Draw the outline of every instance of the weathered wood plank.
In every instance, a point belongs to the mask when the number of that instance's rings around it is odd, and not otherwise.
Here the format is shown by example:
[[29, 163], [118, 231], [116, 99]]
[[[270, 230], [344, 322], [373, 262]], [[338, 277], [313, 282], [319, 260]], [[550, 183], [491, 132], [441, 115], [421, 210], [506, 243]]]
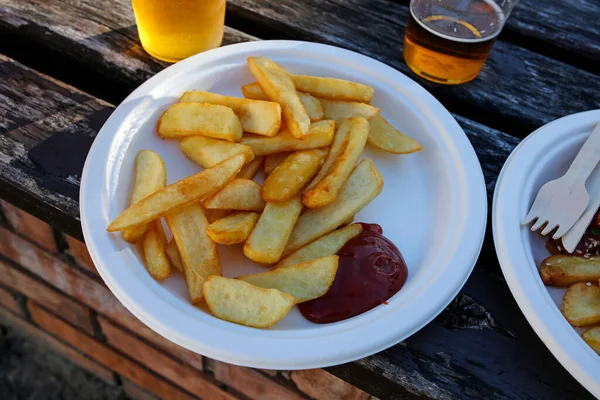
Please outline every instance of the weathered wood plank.
[[[482, 255], [474, 273], [461, 293], [435, 321], [404, 342], [381, 353], [356, 362], [327, 369], [333, 373], [381, 398], [431, 398], [446, 399], [465, 398], [518, 399], [541, 398], [553, 399], [574, 398], [584, 399], [590, 396], [562, 368], [531, 330], [519, 311], [505, 283], [497, 272], [498, 265], [491, 247]], [[0, 57], [0, 99], [5, 102], [0, 111], [0, 196], [80, 239], [77, 193], [84, 159], [92, 139], [112, 110], [112, 106], [73, 88], [55, 81], [4, 57]], [[490, 195], [500, 167], [518, 140], [505, 134], [459, 116], [459, 120], [474, 145], [483, 167]]]
[[580, 70], [572, 66], [503, 41], [497, 42], [479, 77], [472, 82], [457, 86], [444, 86], [425, 81], [410, 72], [402, 57], [403, 40], [408, 16], [408, 9], [405, 5], [384, 0], [305, 0], [301, 2], [290, 0], [271, 1], [267, 0], [229, 0], [228, 13], [240, 23], [246, 20], [246, 24], [236, 26], [251, 33], [257, 25], [263, 37], [269, 33], [275, 37], [299, 39], [333, 44], [366, 54], [386, 63], [409, 75], [430, 91], [448, 108], [457, 113], [512, 134], [522, 137], [541, 125], [564, 115], [600, 107], [600, 76]]

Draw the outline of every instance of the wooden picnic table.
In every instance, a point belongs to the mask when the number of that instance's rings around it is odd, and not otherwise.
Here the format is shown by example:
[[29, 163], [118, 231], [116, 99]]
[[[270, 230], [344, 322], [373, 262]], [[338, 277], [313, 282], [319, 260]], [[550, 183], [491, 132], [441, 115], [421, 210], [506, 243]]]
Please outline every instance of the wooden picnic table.
[[[332, 44], [360, 52], [391, 65], [424, 86], [451, 111], [472, 142], [484, 170], [490, 207], [495, 181], [507, 156], [522, 138], [541, 125], [571, 113], [600, 108], [600, 2], [596, 0], [558, 0], [540, 3], [534, 0], [523, 0], [517, 5], [479, 77], [466, 85], [451, 87], [432, 84], [412, 74], [402, 59], [403, 40], [408, 14], [408, 0], [228, 0], [224, 45], [260, 39], [295, 39]], [[168, 65], [148, 56], [140, 46], [129, 0], [0, 0], [0, 166], [0, 196], [70, 235], [82, 239], [78, 205], [79, 184], [84, 161], [97, 132], [119, 102], [138, 85]], [[378, 398], [491, 399], [583, 399], [592, 397], [554, 358], [528, 324], [514, 300], [500, 270], [493, 245], [490, 222], [483, 249], [471, 277], [455, 300], [430, 324], [402, 343], [365, 359], [326, 369]]]

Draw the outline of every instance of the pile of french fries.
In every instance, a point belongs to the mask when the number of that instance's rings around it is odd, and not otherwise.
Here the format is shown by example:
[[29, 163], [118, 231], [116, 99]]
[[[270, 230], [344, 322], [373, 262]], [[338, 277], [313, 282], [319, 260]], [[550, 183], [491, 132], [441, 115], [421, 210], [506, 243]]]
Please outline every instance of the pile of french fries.
[[[264, 57], [249, 57], [248, 66], [256, 81], [241, 88], [245, 99], [198, 91], [187, 92], [160, 117], [156, 130], [163, 139], [177, 139], [182, 153], [205, 170], [166, 186], [166, 166], [154, 151], [141, 151], [136, 157], [136, 175], [130, 206], [109, 225], [108, 232], [122, 231], [123, 239], [132, 243], [140, 242], [148, 272], [156, 279], [166, 279], [174, 267], [184, 273], [191, 303], [197, 304], [204, 299], [212, 314], [221, 319], [253, 327], [268, 328], [283, 318], [295, 304], [320, 297], [328, 291], [336, 275], [338, 262], [336, 254], [347, 241], [362, 232], [362, 225], [351, 223], [355, 215], [381, 193], [384, 184], [382, 176], [371, 159], [359, 161], [366, 143], [389, 153], [406, 154], [421, 150], [419, 143], [400, 132], [379, 115], [379, 109], [369, 104], [374, 94], [374, 89], [366, 85], [338, 79], [291, 74], [274, 62]], [[231, 245], [243, 242], [243, 253], [257, 264], [272, 268], [265, 272], [231, 279], [223, 277], [216, 244]], [[264, 164], [264, 185], [252, 180]], [[167, 242], [161, 218], [165, 220], [174, 239]]]
[[595, 351], [600, 355], [600, 257], [584, 257], [558, 254], [547, 257], [541, 264], [540, 271], [543, 282], [546, 286], [567, 287], [562, 304], [562, 313], [572, 326], [580, 328], [588, 328], [581, 336], [590, 346]]

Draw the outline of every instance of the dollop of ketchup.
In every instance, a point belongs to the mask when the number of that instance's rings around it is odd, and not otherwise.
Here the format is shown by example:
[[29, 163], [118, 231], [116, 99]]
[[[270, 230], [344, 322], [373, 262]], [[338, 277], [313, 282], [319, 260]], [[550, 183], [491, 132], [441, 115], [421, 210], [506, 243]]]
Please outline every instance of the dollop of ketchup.
[[406, 281], [408, 274], [407, 266], [398, 248], [388, 239], [382, 235], [382, 228], [376, 224], [366, 224], [362, 223], [363, 231], [344, 245], [338, 253], [339, 259], [337, 274], [331, 287], [327, 293], [321, 297], [299, 304], [299, 308], [304, 317], [315, 323], [329, 323], [339, 321], [353, 317], [369, 310], [383, 303], [400, 290]]

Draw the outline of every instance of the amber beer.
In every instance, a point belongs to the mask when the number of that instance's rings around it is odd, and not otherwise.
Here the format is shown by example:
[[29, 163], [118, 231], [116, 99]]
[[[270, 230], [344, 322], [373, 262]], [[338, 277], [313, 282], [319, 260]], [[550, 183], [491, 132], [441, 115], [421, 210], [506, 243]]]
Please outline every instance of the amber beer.
[[219, 47], [222, 43], [226, 0], [133, 0], [133, 6], [140, 38], [142, 45], [147, 52], [154, 57], [169, 62], [175, 62], [200, 52]]
[[425, 79], [444, 84], [458, 84], [470, 81], [476, 77], [483, 66], [504, 23], [510, 9], [505, 13], [498, 3], [492, 0], [411, 0], [410, 15], [406, 32], [404, 48], [404, 58], [411, 70]]

